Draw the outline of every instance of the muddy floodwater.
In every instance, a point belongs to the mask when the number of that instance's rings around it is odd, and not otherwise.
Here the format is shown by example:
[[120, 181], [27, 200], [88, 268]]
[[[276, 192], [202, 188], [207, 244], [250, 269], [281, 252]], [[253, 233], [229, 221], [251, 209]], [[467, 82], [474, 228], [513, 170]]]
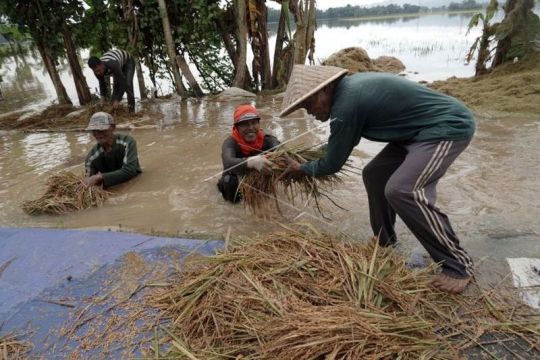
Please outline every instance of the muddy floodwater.
[[[164, 118], [156, 122], [156, 128], [135, 129], [130, 133], [137, 141], [143, 174], [128, 183], [113, 189], [114, 195], [101, 207], [61, 216], [28, 216], [20, 209], [21, 202], [38, 197], [42, 193], [47, 178], [62, 169], [82, 173], [85, 155], [94, 142], [88, 133], [32, 133], [10, 132], [0, 133], [0, 227], [29, 227], [94, 228], [222, 238], [230, 226], [232, 235], [250, 234], [275, 230], [283, 224], [290, 226], [296, 222], [309, 222], [326, 231], [342, 232], [354, 238], [366, 239], [371, 236], [365, 190], [360, 175], [347, 176], [344, 183], [333, 188], [329, 195], [347, 211], [337, 208], [329, 202], [323, 202], [324, 213], [329, 219], [322, 218], [310, 205], [296, 204], [296, 208], [284, 207], [285, 218], [279, 217], [260, 218], [253, 215], [241, 206], [225, 202], [217, 190], [216, 183], [222, 166], [220, 157], [221, 145], [229, 133], [233, 108], [239, 101], [171, 101], [148, 105], [164, 114]], [[540, 118], [478, 114], [478, 129], [472, 144], [453, 165], [439, 184], [439, 206], [446, 210], [466, 247], [477, 257], [496, 254], [501, 257], [540, 256], [540, 197], [539, 193], [540, 177], [538, 142], [540, 138]], [[256, 104], [263, 116], [262, 126], [283, 141], [297, 137], [296, 143], [321, 144], [328, 136], [328, 127], [298, 111], [284, 120], [277, 117], [282, 99], [269, 96], [256, 98]], [[385, 145], [362, 140], [351, 156], [352, 163], [361, 168]], [[413, 238], [402, 223], [398, 223], [398, 235], [406, 243], [415, 245]]]

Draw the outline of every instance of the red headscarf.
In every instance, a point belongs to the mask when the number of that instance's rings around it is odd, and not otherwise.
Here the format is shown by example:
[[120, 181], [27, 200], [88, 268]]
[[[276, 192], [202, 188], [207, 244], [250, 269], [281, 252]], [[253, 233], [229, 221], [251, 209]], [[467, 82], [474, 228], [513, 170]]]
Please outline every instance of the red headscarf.
[[255, 151], [262, 151], [264, 140], [265, 134], [263, 130], [259, 128], [256, 138], [253, 142], [246, 142], [238, 130], [236, 125], [244, 121], [255, 119], [261, 119], [259, 114], [254, 106], [247, 104], [238, 106], [235, 110], [234, 115], [234, 123], [232, 131], [232, 137], [239, 145], [242, 152], [245, 156], [248, 156]]

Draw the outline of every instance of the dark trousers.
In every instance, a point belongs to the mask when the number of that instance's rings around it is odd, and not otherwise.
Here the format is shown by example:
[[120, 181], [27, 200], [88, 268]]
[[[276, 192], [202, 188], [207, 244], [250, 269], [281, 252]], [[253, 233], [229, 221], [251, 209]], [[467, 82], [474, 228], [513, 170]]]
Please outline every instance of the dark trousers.
[[219, 180], [217, 185], [220, 192], [221, 192], [224, 199], [233, 203], [238, 203], [241, 199], [241, 194], [238, 192], [239, 182], [238, 176], [234, 174], [225, 174]]
[[134, 76], [135, 70], [135, 62], [133, 58], [129, 58], [126, 63], [122, 69], [127, 82], [127, 86], [126, 91], [128, 102], [129, 111], [134, 113], [135, 107], [135, 103], [133, 83]]
[[371, 225], [375, 235], [379, 237], [379, 243], [383, 246], [393, 245], [396, 241], [395, 225], [396, 215], [400, 217], [436, 262], [441, 263], [442, 271], [453, 277], [465, 277], [473, 275], [473, 263], [466, 251], [460, 245], [459, 240], [452, 228], [447, 216], [435, 205], [437, 195], [436, 190], [437, 183], [460, 153], [468, 146], [470, 139], [459, 141], [443, 141], [408, 143], [390, 143], [369, 163], [363, 168], [363, 179], [368, 195]]

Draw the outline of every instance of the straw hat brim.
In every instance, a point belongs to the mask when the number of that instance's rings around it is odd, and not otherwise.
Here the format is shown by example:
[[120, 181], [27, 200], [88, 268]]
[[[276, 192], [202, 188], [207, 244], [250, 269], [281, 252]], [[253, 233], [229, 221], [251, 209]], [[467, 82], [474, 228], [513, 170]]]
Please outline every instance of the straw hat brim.
[[307, 99], [315, 94], [331, 83], [337, 80], [346, 75], [349, 72], [343, 68], [342, 71], [336, 73], [331, 76], [327, 79], [316, 86], [311, 88], [303, 95], [294, 101], [286, 107], [280, 112], [280, 117], [288, 115], [302, 106], [299, 106]]

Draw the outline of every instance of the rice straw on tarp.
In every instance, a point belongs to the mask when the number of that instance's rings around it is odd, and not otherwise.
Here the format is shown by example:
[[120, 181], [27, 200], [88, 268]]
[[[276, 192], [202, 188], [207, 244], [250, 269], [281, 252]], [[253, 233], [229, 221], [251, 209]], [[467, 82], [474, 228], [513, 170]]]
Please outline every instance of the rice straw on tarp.
[[324, 197], [331, 201], [334, 205], [338, 206], [327, 193], [332, 186], [343, 182], [343, 173], [354, 172], [354, 168], [347, 162], [340, 173], [318, 177], [304, 176], [294, 181], [286, 181], [279, 178], [287, 168], [287, 157], [301, 164], [321, 158], [325, 151], [321, 148], [304, 148], [299, 146], [292, 148], [280, 147], [273, 151], [266, 154], [267, 158], [273, 163], [271, 175], [256, 171], [249, 171], [242, 178], [239, 185], [239, 191], [247, 208], [256, 213], [270, 210], [274, 204], [274, 209], [281, 213], [280, 206], [280, 197], [284, 197], [287, 202], [294, 204], [297, 196], [304, 200], [313, 200], [318, 211], [322, 214], [320, 206], [320, 199]]
[[[430, 286], [433, 267], [412, 271], [393, 250], [379, 247], [375, 242], [361, 244], [310, 231], [305, 233], [293, 232], [266, 235], [255, 239], [238, 239], [229, 245], [229, 250], [186, 267], [173, 277], [170, 286], [149, 295], [149, 306], [162, 312], [160, 323], [168, 324], [159, 341], [153, 341], [151, 354], [157, 354], [159, 358], [180, 358], [219, 359], [243, 357], [257, 359], [365, 359], [457, 359], [463, 350], [477, 345], [483, 333], [504, 334], [526, 343], [528, 349], [540, 355], [540, 345], [537, 334], [540, 329], [540, 319], [527, 310], [518, 315], [515, 304], [509, 305], [506, 298], [493, 291], [490, 300], [497, 311], [497, 317], [477, 298], [445, 294]], [[172, 345], [158, 347], [155, 343]]]
[[68, 212], [77, 211], [96, 206], [101, 206], [108, 197], [110, 193], [97, 186], [89, 186], [84, 183], [84, 178], [73, 173], [69, 172], [61, 172], [50, 177], [47, 181], [47, 187], [45, 192], [39, 199], [27, 201], [22, 204], [22, 208], [28, 215], [49, 214], [63, 214]]
[[29, 359], [27, 353], [31, 350], [32, 346], [30, 342], [26, 341], [20, 339], [20, 336], [12, 333], [8, 333], [6, 334], [0, 335], [0, 360], [16, 360]]

